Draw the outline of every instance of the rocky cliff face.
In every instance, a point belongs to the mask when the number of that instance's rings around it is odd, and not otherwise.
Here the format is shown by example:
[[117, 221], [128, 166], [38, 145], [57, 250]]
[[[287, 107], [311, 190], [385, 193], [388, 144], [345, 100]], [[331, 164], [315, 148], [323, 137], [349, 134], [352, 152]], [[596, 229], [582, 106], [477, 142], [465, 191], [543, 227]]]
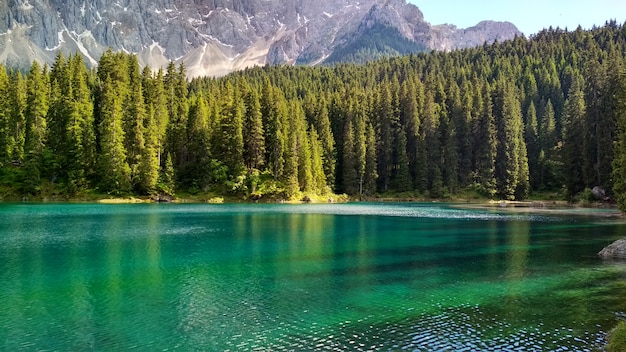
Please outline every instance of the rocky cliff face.
[[429, 49], [446, 50], [479, 45], [486, 41], [510, 39], [520, 32], [510, 23], [482, 22], [474, 27], [463, 30], [452, 26], [432, 26], [425, 21], [419, 9], [403, 0], [130, 0], [5, 0], [0, 2], [0, 61], [12, 65], [28, 66], [34, 60], [51, 63], [59, 51], [66, 53], [80, 52], [87, 62], [95, 65], [101, 54], [109, 48], [135, 53], [139, 56], [141, 63], [156, 67], [165, 65], [170, 60], [185, 62], [190, 76], [209, 75], [217, 76], [254, 65], [293, 63], [317, 64], [324, 61], [336, 47], [348, 41], [365, 28], [378, 24], [395, 28], [408, 39]]

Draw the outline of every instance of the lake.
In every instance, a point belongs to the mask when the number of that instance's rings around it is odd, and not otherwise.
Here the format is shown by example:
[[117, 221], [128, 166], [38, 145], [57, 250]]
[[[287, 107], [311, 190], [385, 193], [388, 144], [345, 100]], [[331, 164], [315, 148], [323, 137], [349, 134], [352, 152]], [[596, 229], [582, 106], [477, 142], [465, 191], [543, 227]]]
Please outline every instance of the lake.
[[153, 204], [113, 205], [87, 204], [0, 204], [0, 350], [230, 350], [234, 351], [327, 350], [454, 350], [590, 351], [602, 345], [605, 335], [626, 313], [626, 264], [601, 262], [595, 254], [614, 240], [626, 236], [626, 224], [596, 216], [516, 213], [496, 210], [467, 210], [450, 205], [428, 204], [364, 203], [324, 205], [255, 205]]

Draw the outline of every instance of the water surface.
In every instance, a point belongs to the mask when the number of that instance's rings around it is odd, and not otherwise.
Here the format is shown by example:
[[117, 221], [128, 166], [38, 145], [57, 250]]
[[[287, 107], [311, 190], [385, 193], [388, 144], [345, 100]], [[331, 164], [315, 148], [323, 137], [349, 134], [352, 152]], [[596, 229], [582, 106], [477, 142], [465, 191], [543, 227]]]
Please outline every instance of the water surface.
[[446, 205], [418, 204], [266, 205], [108, 205], [76, 204], [48, 205], [0, 204], [0, 350], [258, 350], [527, 350], [592, 350], [602, 344], [605, 334], [626, 311], [626, 265], [601, 262], [595, 255], [602, 247], [626, 234], [626, 225], [596, 217], [505, 213], [487, 210], [465, 210]]

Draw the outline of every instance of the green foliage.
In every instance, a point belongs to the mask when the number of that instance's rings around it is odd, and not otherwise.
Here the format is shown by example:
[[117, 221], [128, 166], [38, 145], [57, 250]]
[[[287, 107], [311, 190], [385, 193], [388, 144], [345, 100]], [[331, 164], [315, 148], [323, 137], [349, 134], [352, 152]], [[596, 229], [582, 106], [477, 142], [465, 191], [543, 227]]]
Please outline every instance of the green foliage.
[[609, 352], [621, 352], [626, 351], [626, 322], [622, 321], [609, 333], [608, 339], [608, 343], [605, 349]]
[[617, 140], [615, 144], [615, 157], [613, 161], [613, 179], [614, 181], [613, 188], [618, 206], [622, 211], [626, 211], [626, 69], [622, 69], [619, 74], [620, 78], [619, 82], [620, 88], [616, 96], [617, 120]]
[[383, 194], [424, 195], [440, 198], [466, 191], [492, 198], [519, 199], [535, 194], [566, 194], [571, 198], [598, 185], [626, 210], [626, 79], [623, 71], [626, 49], [626, 27], [613, 24], [587, 31], [546, 30], [532, 37], [465, 50], [414, 54], [391, 58], [386, 56], [420, 51], [416, 44], [395, 39], [392, 28], [381, 26], [362, 28], [361, 36], [350, 41], [337, 53], [356, 61], [382, 58], [374, 63], [310, 67], [258, 67], [219, 78], [198, 78], [188, 82], [184, 65], [169, 64], [165, 70], [140, 69], [136, 56], [108, 51], [101, 58], [97, 71], [87, 69], [79, 54], [66, 58], [60, 53], [50, 69], [34, 63], [27, 75], [0, 67], [0, 115], [0, 186], [6, 193], [37, 195], [54, 190], [68, 195], [88, 193], [95, 189], [112, 194], [172, 195], [180, 193], [223, 195], [251, 199], [298, 199], [335, 190], [362, 197]]

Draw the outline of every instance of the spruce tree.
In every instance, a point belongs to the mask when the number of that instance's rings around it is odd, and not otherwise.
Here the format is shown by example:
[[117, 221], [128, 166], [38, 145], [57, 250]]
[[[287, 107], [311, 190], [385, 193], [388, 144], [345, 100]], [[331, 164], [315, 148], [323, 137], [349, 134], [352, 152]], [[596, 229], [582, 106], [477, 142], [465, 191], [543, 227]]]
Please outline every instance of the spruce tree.
[[259, 97], [255, 90], [251, 90], [244, 96], [244, 104], [246, 108], [243, 130], [244, 144], [244, 150], [243, 154], [245, 166], [250, 170], [255, 169], [259, 170], [265, 165], [265, 140], [260, 102]]
[[329, 185], [335, 185], [335, 168], [336, 160], [335, 141], [331, 127], [331, 126], [326, 98], [322, 97], [318, 102], [314, 124], [317, 131], [322, 148], [323, 153], [322, 155], [325, 177]]
[[25, 150], [26, 166], [28, 170], [26, 177], [24, 181], [27, 192], [32, 193], [41, 185], [41, 176], [44, 166], [43, 160], [46, 144], [47, 131], [46, 118], [48, 111], [48, 101], [50, 90], [47, 74], [42, 69], [38, 62], [34, 61], [28, 74], [27, 91], [26, 127], [25, 136]]
[[348, 120], [344, 129], [342, 155], [343, 174], [342, 186], [343, 184], [342, 191], [350, 195], [356, 194], [358, 190], [357, 170], [354, 138], [354, 131], [352, 121]]
[[141, 76], [138, 61], [135, 55], [128, 56], [128, 66], [129, 86], [128, 94], [124, 102], [124, 129], [125, 133], [124, 144], [127, 154], [127, 161], [131, 170], [131, 179], [134, 189], [140, 189], [143, 182], [140, 178], [140, 171], [141, 159], [144, 154], [145, 142], [144, 135], [146, 112]]
[[569, 196], [573, 197], [585, 188], [583, 173], [583, 167], [581, 160], [583, 155], [584, 125], [584, 119], [586, 114], [584, 96], [579, 80], [574, 80], [565, 103], [563, 120], [564, 122], [563, 161], [563, 172], [565, 184]]
[[326, 176], [324, 171], [323, 158], [323, 148], [316, 130], [312, 124], [309, 129], [310, 131], [309, 136], [310, 136], [311, 158], [311, 168], [314, 186], [314, 191], [318, 194], [322, 195], [327, 193], [327, 189]]
[[10, 104], [7, 133], [8, 133], [8, 149], [9, 159], [14, 162], [23, 162], [24, 158], [24, 151], [26, 124], [25, 114], [27, 106], [27, 94], [26, 81], [20, 71], [13, 71], [10, 76], [10, 85], [8, 91], [9, 104]]
[[615, 146], [615, 157], [613, 161], [613, 170], [612, 174], [613, 180], [613, 189], [618, 207], [622, 212], [626, 212], [626, 70], [620, 69], [617, 81], [618, 86], [617, 93], [615, 97], [616, 114], [617, 136]]
[[[8, 128], [9, 128], [10, 108], [9, 99], [0, 99], [0, 166], [3, 166], [9, 163], [12, 146], [10, 142]], [[6, 67], [0, 63], [0, 96], [5, 97], [9, 97], [9, 78], [7, 74]]]
[[120, 87], [108, 76], [101, 84], [101, 118], [99, 126], [100, 144], [101, 151], [99, 159], [100, 189], [105, 192], [116, 194], [124, 193], [129, 191], [131, 187], [131, 171], [126, 159], [126, 151], [124, 147], [124, 132], [122, 128], [123, 121], [123, 103], [122, 98], [119, 94]]
[[363, 194], [370, 195], [376, 192], [376, 187], [378, 175], [377, 172], [377, 150], [376, 146], [377, 144], [375, 130], [371, 123], [367, 125], [366, 140], [366, 160], [364, 176], [363, 189]]
[[87, 70], [81, 56], [78, 55], [68, 58], [69, 70], [71, 79], [70, 84], [71, 97], [69, 97], [67, 110], [68, 117], [66, 129], [67, 136], [66, 139], [68, 150], [67, 169], [67, 185], [69, 193], [75, 193], [89, 188], [89, 180], [95, 172], [96, 162], [96, 142], [93, 104], [91, 92], [88, 82], [89, 79]]

